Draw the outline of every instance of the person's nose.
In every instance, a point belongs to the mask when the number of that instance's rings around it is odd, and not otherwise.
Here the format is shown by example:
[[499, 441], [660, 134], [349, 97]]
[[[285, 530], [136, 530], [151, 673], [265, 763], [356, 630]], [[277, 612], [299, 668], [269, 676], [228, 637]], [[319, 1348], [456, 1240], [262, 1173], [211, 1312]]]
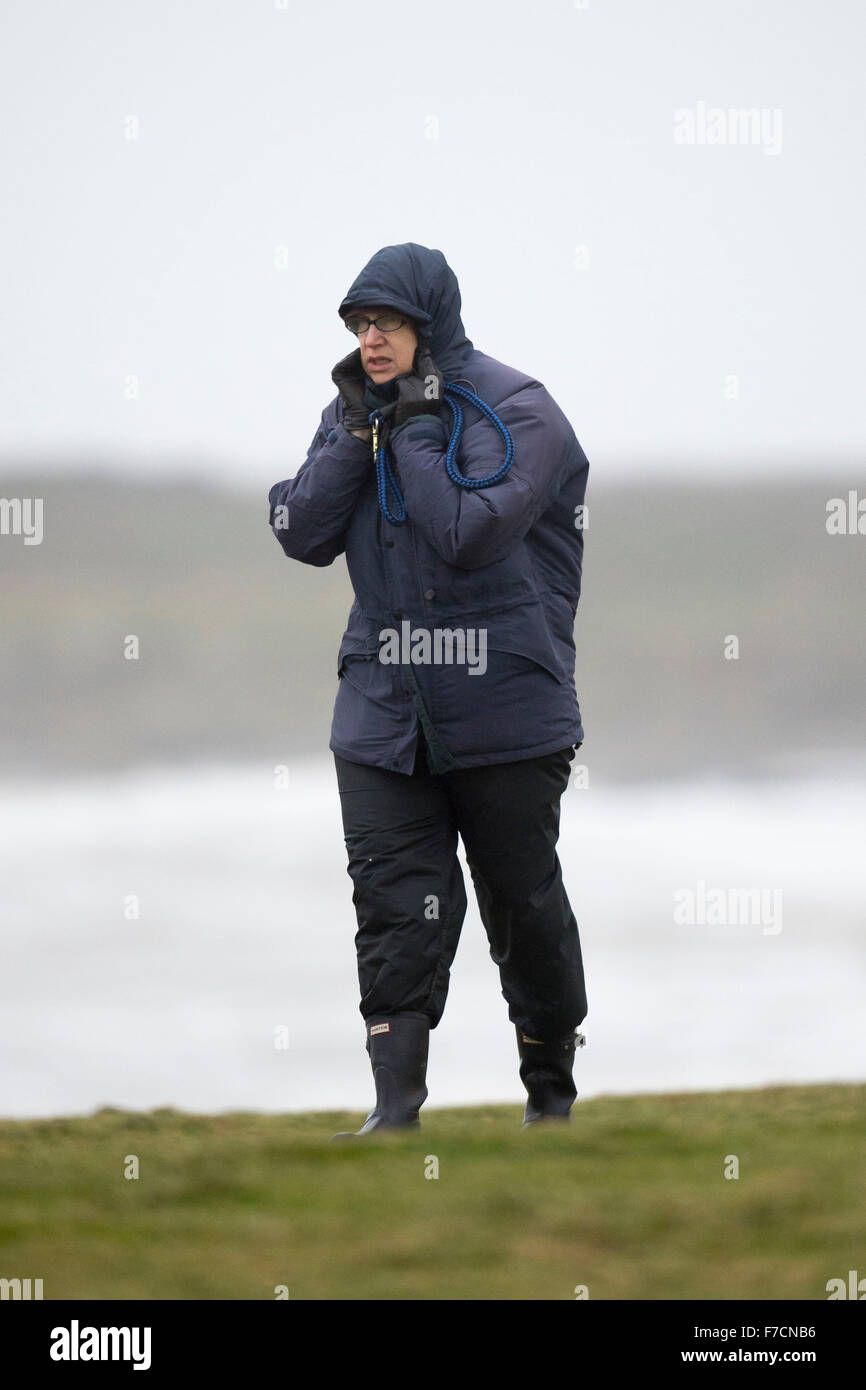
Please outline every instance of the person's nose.
[[368, 350], [380, 349], [388, 341], [375, 325], [371, 324], [365, 334], [361, 335]]

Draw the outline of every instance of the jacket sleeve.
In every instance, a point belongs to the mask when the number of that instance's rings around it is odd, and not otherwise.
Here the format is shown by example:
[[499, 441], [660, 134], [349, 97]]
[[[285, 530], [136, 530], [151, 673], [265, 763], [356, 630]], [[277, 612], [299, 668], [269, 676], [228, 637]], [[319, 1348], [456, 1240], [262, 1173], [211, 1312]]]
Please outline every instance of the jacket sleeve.
[[340, 422], [328, 427], [334, 418], [333, 407], [328, 407], [324, 412], [304, 463], [292, 479], [274, 484], [269, 493], [270, 525], [285, 554], [291, 558], [316, 566], [327, 566], [345, 550], [345, 536], [360, 490], [369, 478], [372, 467], [372, 452], [370, 444], [349, 433]]
[[[409, 516], [447, 563], [466, 569], [480, 568], [503, 559], [514, 550], [569, 477], [588, 463], [568, 421], [541, 383], [530, 381], [495, 409], [511, 434], [514, 445], [514, 461], [503, 482], [489, 488], [467, 489], [453, 483], [446, 470], [447, 437], [442, 417], [413, 417], [391, 435], [391, 448], [399, 470], [399, 479]], [[498, 430], [486, 419], [476, 419], [471, 426], [466, 422], [456, 462], [466, 478], [487, 476], [495, 472], [503, 461], [505, 444]]]

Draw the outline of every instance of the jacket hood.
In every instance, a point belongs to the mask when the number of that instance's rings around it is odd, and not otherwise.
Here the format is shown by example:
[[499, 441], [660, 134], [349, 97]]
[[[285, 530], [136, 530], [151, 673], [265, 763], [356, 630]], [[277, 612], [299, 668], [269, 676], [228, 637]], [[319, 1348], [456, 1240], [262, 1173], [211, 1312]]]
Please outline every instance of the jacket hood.
[[410, 243], [384, 247], [372, 257], [351, 286], [338, 311], [342, 318], [353, 308], [381, 305], [398, 309], [415, 321], [420, 342], [427, 346], [436, 365], [446, 378], [455, 378], [473, 350], [473, 345], [466, 335], [461, 318], [461, 298], [457, 279], [441, 251]]

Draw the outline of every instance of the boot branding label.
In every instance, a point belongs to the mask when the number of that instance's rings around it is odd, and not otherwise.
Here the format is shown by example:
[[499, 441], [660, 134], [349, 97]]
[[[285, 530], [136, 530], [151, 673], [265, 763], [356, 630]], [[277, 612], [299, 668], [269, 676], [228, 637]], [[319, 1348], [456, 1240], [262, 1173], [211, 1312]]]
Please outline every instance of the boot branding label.
[[371, 1037], [378, 1034], [390, 1032], [390, 1024], [386, 1022], [371, 1026], [370, 1031], [370, 1035]]

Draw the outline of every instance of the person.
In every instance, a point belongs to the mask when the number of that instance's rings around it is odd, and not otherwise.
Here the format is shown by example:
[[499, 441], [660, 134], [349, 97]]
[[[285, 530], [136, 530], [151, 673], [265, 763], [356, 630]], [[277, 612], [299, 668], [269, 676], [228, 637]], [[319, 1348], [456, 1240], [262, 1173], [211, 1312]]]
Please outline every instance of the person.
[[456, 850], [459, 835], [517, 1042], [519, 1074], [527, 1093], [523, 1125], [568, 1118], [577, 1093], [572, 1069], [587, 1005], [578, 927], [564, 887], [557, 848], [561, 796], [584, 735], [574, 679], [574, 624], [581, 586], [587, 459], [564, 413], [539, 381], [476, 350], [463, 329], [458, 281], [441, 251], [408, 242], [378, 250], [354, 282], [337, 310], [359, 343], [331, 372], [338, 393], [325, 408], [305, 461], [294, 477], [270, 489], [270, 525], [287, 557], [322, 567], [344, 553], [355, 596], [338, 654], [338, 682], [329, 746], [333, 754], [357, 921], [356, 945], [362, 1013], [376, 1101], [358, 1135], [419, 1125], [418, 1111], [425, 1100], [429, 1035], [441, 1019], [468, 900]]

